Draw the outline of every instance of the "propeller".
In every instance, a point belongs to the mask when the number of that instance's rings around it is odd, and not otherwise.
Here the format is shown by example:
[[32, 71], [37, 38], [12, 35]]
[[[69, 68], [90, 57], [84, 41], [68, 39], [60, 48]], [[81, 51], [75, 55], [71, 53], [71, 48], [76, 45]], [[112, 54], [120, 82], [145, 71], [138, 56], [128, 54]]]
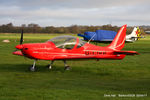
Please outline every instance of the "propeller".
[[23, 42], [23, 28], [21, 32], [20, 44], [20, 46]]

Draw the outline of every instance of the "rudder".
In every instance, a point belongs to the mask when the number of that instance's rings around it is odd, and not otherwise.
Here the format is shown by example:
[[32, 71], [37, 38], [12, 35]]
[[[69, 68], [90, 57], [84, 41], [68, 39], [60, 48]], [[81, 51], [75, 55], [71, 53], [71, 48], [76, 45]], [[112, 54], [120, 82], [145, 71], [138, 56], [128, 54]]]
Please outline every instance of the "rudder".
[[123, 25], [120, 29], [112, 42], [108, 47], [109, 48], [116, 50], [120, 50], [124, 47], [126, 36], [126, 29], [127, 25]]

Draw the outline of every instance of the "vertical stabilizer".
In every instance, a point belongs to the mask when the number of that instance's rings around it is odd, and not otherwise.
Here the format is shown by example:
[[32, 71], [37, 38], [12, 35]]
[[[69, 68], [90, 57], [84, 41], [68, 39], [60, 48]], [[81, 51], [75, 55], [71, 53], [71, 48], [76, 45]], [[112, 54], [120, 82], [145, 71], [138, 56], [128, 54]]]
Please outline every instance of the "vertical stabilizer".
[[116, 50], [120, 50], [124, 47], [126, 36], [126, 29], [127, 25], [123, 25], [120, 29], [112, 42], [108, 47], [109, 48]]
[[138, 32], [138, 28], [136, 27], [134, 27], [134, 28], [131, 34], [130, 33], [131, 37], [137, 37]]

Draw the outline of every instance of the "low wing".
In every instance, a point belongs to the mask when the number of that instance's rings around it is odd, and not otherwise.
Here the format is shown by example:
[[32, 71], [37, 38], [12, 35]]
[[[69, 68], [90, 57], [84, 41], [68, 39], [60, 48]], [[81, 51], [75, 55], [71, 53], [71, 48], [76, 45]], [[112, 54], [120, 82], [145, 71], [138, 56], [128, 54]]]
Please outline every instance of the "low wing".
[[139, 55], [139, 53], [135, 51], [114, 51], [114, 54], [119, 54], [132, 55]]
[[14, 51], [13, 53], [14, 55], [18, 55], [23, 56], [23, 53], [20, 51]]

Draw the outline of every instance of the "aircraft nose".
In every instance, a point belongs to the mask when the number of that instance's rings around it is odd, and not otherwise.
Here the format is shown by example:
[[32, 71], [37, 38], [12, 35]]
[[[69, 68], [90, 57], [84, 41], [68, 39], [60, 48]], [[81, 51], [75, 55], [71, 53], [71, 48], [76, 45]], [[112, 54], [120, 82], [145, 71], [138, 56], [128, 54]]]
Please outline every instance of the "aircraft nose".
[[22, 45], [17, 45], [16, 48], [21, 50], [23, 47]]

